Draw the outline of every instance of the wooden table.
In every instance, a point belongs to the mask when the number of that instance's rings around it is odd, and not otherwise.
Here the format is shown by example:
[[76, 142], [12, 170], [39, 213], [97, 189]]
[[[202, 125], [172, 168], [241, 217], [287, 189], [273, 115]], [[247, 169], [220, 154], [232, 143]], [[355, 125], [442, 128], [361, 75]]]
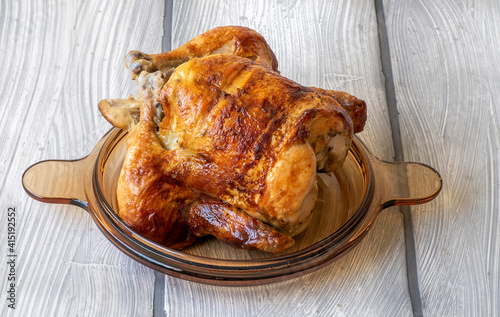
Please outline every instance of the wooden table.
[[[2, 58], [0, 135], [1, 192], [0, 235], [2, 243], [0, 274], [2, 316], [398, 316], [500, 316], [500, 166], [500, 2], [493, 0], [459, 2], [450, 0], [387, 1], [165, 1], [73, 1], [5, 0], [0, 4], [0, 54]], [[281, 74], [302, 84], [347, 91], [367, 101], [370, 119], [360, 137], [377, 157], [388, 160], [419, 161], [440, 170], [445, 185], [437, 199], [425, 205], [402, 209], [395, 207], [382, 211], [366, 238], [348, 254], [322, 270], [293, 280], [262, 286], [235, 288], [202, 285], [162, 275], [131, 260], [107, 241], [84, 210], [73, 206], [43, 204], [27, 197], [21, 185], [21, 175], [28, 166], [43, 159], [76, 159], [86, 155], [111, 126], [99, 114], [96, 103], [103, 98], [125, 97], [135, 89], [121, 60], [130, 49], [153, 53], [174, 48], [206, 30], [219, 25], [246, 25], [263, 34], [278, 57]], [[7, 232], [15, 217], [15, 246], [9, 253]], [[9, 308], [11, 293], [15, 298], [15, 310]], [[10, 276], [15, 276], [14, 293], [10, 288]], [[415, 259], [405, 257], [414, 247]], [[15, 265], [8, 264], [14, 253]]]

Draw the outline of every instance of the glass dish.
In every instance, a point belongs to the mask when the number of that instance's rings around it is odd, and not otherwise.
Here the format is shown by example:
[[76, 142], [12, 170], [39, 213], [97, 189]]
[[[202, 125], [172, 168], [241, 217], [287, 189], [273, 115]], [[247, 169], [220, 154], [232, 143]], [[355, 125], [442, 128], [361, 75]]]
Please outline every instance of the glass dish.
[[118, 248], [133, 259], [160, 272], [184, 279], [208, 284], [241, 286], [271, 283], [297, 277], [318, 270], [346, 253], [364, 237], [380, 211], [393, 205], [409, 205], [425, 203], [436, 197], [441, 189], [442, 181], [438, 172], [426, 165], [406, 162], [398, 163], [382, 161], [373, 156], [359, 139], [356, 137], [343, 167], [332, 175], [319, 174], [318, 183], [320, 190], [311, 225], [302, 233], [295, 237], [296, 243], [292, 248], [277, 254], [254, 251], [237, 250], [225, 245], [213, 238], [202, 238], [193, 245], [182, 250], [174, 250], [155, 243], [134, 232], [117, 216], [116, 185], [126, 150], [126, 131], [112, 128], [98, 143], [88, 157], [73, 161], [53, 160], [44, 161], [34, 164], [24, 172], [22, 182], [27, 194], [37, 200], [48, 203], [72, 204], [87, 210], [103, 234]]

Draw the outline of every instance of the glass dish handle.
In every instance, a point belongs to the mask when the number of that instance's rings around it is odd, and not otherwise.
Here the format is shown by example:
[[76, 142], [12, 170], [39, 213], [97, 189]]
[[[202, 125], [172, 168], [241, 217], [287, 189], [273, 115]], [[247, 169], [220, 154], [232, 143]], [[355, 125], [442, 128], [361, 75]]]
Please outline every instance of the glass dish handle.
[[425, 164], [410, 162], [388, 162], [374, 158], [370, 158], [372, 163], [375, 176], [376, 187], [381, 189], [379, 200], [383, 209], [396, 205], [413, 205], [422, 204], [430, 201], [438, 195], [442, 187], [442, 179], [439, 173], [433, 168]]
[[28, 195], [35, 199], [46, 203], [65, 204], [70, 204], [78, 206], [88, 211], [87, 197], [85, 191], [85, 179], [91, 171], [88, 167], [93, 162], [89, 161], [96, 158], [88, 156], [78, 160], [48, 160], [39, 162], [30, 166], [24, 173], [22, 179], [23, 186]]

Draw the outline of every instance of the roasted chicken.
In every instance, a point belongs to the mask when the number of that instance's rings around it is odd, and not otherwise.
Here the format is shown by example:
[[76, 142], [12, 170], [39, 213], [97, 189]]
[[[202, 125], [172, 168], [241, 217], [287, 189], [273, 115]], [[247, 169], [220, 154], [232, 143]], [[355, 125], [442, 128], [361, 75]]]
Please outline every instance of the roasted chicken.
[[316, 172], [332, 172], [341, 167], [349, 149], [353, 134], [362, 131], [366, 118], [366, 104], [348, 93], [301, 86], [277, 73], [277, 62], [275, 56], [261, 35], [250, 29], [239, 27], [222, 27], [206, 32], [173, 51], [155, 55], [149, 55], [134, 51], [128, 54], [125, 61], [139, 87], [138, 95], [124, 100], [102, 100], [98, 106], [104, 117], [116, 127], [128, 129], [127, 152], [118, 183], [117, 194], [120, 217], [136, 231], [157, 242], [175, 248], [181, 248], [194, 242], [197, 236], [210, 235], [237, 248], [278, 252], [294, 245], [293, 237], [304, 230], [309, 224], [317, 197]]

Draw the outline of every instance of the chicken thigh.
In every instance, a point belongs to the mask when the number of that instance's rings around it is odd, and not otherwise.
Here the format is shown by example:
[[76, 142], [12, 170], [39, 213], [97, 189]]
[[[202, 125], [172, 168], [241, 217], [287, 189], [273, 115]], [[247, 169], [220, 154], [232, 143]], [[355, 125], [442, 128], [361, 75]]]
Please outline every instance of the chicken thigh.
[[302, 86], [280, 75], [277, 71], [276, 58], [262, 36], [250, 29], [238, 27], [224, 27], [209, 31], [173, 51], [155, 55], [131, 52], [125, 60], [139, 88], [138, 96], [123, 100], [102, 100], [98, 106], [104, 117], [117, 127], [129, 129], [128, 148], [117, 189], [120, 217], [135, 230], [157, 242], [175, 248], [180, 248], [190, 244], [198, 237], [208, 234], [238, 248], [278, 252], [294, 244], [293, 237], [305, 229], [309, 223], [317, 195], [316, 171], [331, 172], [341, 167], [349, 149], [353, 133], [362, 131], [366, 120], [366, 106], [364, 102], [346, 93]]

